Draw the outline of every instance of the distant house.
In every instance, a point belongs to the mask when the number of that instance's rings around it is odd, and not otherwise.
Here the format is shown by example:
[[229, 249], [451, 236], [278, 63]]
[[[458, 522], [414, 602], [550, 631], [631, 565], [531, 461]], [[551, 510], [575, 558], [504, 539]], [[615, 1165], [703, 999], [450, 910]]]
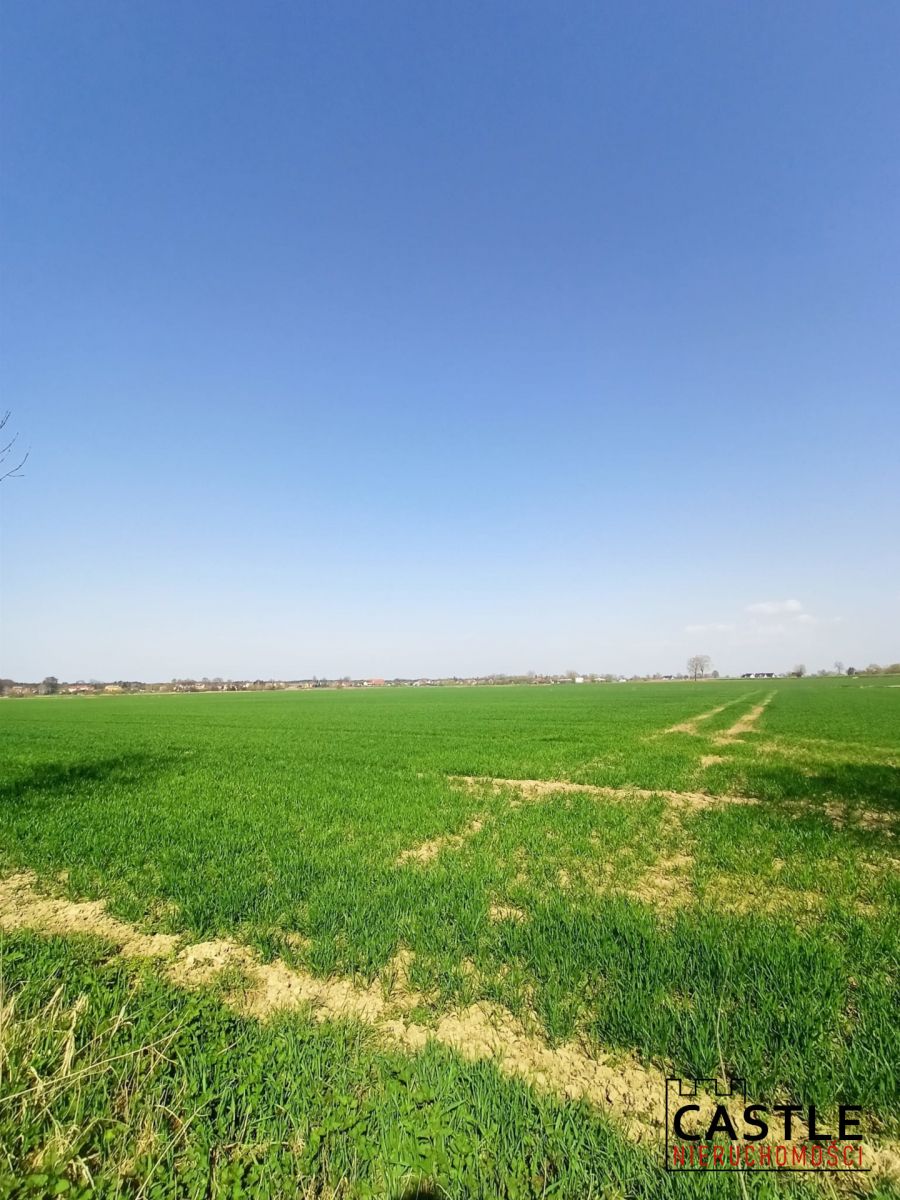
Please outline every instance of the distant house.
[[117, 684], [106, 684], [103, 689], [104, 693], [116, 694], [121, 693], [124, 691], [123, 687]]
[[385, 678], [373, 678], [368, 681], [365, 686], [377, 687], [381, 687], [385, 686]]

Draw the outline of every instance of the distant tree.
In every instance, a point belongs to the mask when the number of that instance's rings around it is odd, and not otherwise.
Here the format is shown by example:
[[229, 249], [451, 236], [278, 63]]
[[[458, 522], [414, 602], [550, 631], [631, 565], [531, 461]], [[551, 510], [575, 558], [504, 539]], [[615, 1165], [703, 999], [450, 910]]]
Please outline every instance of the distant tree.
[[800, 678], [806, 675], [806, 666], [803, 664], [796, 664], [790, 674], [795, 677]]
[[847, 668], [846, 674], [851, 677], [856, 675], [856, 668], [851, 666]]
[[15, 434], [7, 441], [2, 433], [9, 421], [11, 413], [8, 409], [0, 418], [0, 444], [0, 467], [0, 482], [8, 478], [19, 477], [21, 470], [28, 458], [30, 451], [26, 450], [23, 456], [19, 457], [20, 452], [15, 451], [19, 435]]
[[44, 678], [39, 687], [39, 694], [44, 695], [50, 695], [57, 694], [59, 690], [59, 682], [57, 678], [53, 676], [49, 676]]
[[696, 654], [689, 658], [687, 663], [688, 675], [695, 681], [704, 676], [707, 672], [711, 664], [711, 660], [709, 656], [705, 654]]
[[718, 670], [713, 670], [711, 674], [712, 679], [716, 679], [720, 678], [720, 674]]
[[834, 667], [837, 674], [840, 675], [844, 674], [844, 664], [839, 660], [835, 660]]

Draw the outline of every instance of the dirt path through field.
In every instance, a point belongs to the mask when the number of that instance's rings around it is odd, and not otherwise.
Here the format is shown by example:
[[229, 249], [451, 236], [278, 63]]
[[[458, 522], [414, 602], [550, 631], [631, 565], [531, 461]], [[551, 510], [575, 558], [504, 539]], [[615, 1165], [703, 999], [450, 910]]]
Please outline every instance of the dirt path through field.
[[631, 786], [617, 787], [577, 783], [565, 780], [512, 779], [476, 776], [454, 775], [447, 778], [452, 782], [461, 784], [474, 791], [487, 786], [496, 791], [512, 789], [529, 799], [539, 799], [558, 793], [577, 793], [618, 800], [662, 798], [676, 807], [695, 809], [718, 807], [730, 804], [758, 804], [758, 799], [751, 797], [675, 791], [664, 789], [648, 789]]
[[[488, 787], [496, 792], [515, 791], [524, 799], [538, 801], [555, 794], [584, 794], [621, 802], [662, 798], [677, 810], [701, 810], [721, 808], [730, 805], [758, 805], [764, 803], [760, 798], [741, 795], [675, 791], [664, 789], [649, 789], [627, 786], [617, 787], [579, 783], [566, 780], [513, 779], [484, 776], [450, 775], [447, 780], [475, 792]], [[836, 828], [860, 828], [895, 835], [899, 819], [893, 812], [862, 809], [836, 799], [823, 803], [795, 801], [784, 802], [789, 812], [826, 816]], [[462, 835], [451, 835], [441, 841], [441, 849], [446, 845], [457, 847], [465, 840]], [[724, 760], [719, 756], [710, 756], [701, 764], [705, 767]], [[400, 855], [414, 857], [418, 848], [412, 848]], [[484, 815], [478, 819], [480, 828], [491, 819]], [[434, 856], [430, 854], [421, 861], [429, 861]], [[511, 800], [511, 806], [520, 802]]]
[[743, 735], [754, 731], [757, 724], [766, 708], [771, 702], [775, 695], [773, 691], [741, 717], [728, 729], [716, 736], [713, 740], [716, 745], [726, 745], [741, 740]]
[[750, 692], [724, 703], [708, 711], [667, 728], [663, 733], [683, 733], [693, 736], [700, 736], [701, 731], [698, 727], [700, 723], [704, 722], [733, 706], [746, 700], [755, 693]]

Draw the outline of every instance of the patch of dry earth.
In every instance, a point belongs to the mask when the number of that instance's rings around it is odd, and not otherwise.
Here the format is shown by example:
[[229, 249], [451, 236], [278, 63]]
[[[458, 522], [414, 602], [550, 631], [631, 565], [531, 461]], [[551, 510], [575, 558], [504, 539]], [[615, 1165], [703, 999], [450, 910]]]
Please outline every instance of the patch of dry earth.
[[431, 862], [445, 849], [457, 849], [484, 827], [485, 816], [476, 816], [459, 834], [446, 834], [404, 850], [398, 855], [395, 861], [395, 865], [402, 865], [408, 862], [416, 862], [420, 864], [427, 864]]

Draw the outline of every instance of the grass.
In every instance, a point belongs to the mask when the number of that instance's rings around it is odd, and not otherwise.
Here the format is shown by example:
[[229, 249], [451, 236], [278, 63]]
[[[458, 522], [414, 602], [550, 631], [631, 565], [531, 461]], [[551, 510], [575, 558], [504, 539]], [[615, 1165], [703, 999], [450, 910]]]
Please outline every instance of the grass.
[[[620, 1051], [686, 1075], [715, 1075], [721, 1064], [747, 1079], [751, 1093], [819, 1104], [860, 1103], [883, 1136], [897, 1136], [899, 928], [896, 838], [900, 799], [900, 691], [839, 680], [112, 698], [8, 702], [1, 711], [7, 764], [0, 786], [0, 875], [26, 867], [60, 894], [102, 898], [121, 919], [196, 941], [227, 936], [315, 975], [375, 979], [406, 949], [425, 1024], [476, 1001], [495, 1001], [534, 1026], [552, 1045], [574, 1038], [597, 1051]], [[162, 968], [124, 963], [92, 941], [38, 938], [23, 932], [2, 937], [4, 988], [16, 1001], [6, 1028], [0, 1109], [6, 1195], [38, 1195], [56, 1181], [145, 1195], [397, 1195], [419, 1177], [455, 1196], [635, 1196], [737, 1193], [729, 1179], [670, 1178], [605, 1115], [502, 1077], [490, 1063], [466, 1063], [435, 1043], [413, 1058], [390, 1051], [357, 1025], [316, 1025], [297, 1013], [262, 1024], [231, 1012], [219, 993], [175, 990]], [[751, 797], [755, 804], [679, 805], [662, 796], [558, 791], [539, 796], [452, 781], [451, 776], [562, 780], [597, 786]], [[61, 1074], [75, 1004], [89, 997], [74, 1022], [73, 1062], [116, 1058], [114, 1073]], [[774, 691], [756, 726], [739, 741], [717, 741], [740, 717]], [[758, 1195], [786, 1195], [807, 1185], [775, 1176], [748, 1181]], [[428, 863], [397, 856], [441, 837], [448, 840]], [[664, 731], [723, 704], [693, 735]], [[58, 1082], [11, 1101], [33, 1075]]]
[[[610, 1124], [580, 1105], [566, 1105], [503, 1079], [487, 1065], [468, 1065], [434, 1045], [413, 1059], [386, 1052], [348, 1025], [316, 1026], [296, 1016], [265, 1024], [230, 1015], [213, 992], [187, 994], [164, 984], [152, 970], [132, 971], [108, 959], [108, 950], [91, 939], [45, 939], [16, 934], [5, 949], [5, 971], [19, 981], [4, 1040], [4, 1083], [0, 1096], [6, 1134], [0, 1159], [0, 1190], [7, 1196], [214, 1196], [404, 1196], [437, 1194], [472, 1197], [601, 1196], [688, 1196], [704, 1194], [707, 1180], [666, 1177]], [[730, 1179], [719, 1194], [739, 1196], [737, 1181]], [[801, 1185], [790, 1190], [798, 1195], [812, 1193]], [[767, 1195], [764, 1181], [752, 1194]]]

